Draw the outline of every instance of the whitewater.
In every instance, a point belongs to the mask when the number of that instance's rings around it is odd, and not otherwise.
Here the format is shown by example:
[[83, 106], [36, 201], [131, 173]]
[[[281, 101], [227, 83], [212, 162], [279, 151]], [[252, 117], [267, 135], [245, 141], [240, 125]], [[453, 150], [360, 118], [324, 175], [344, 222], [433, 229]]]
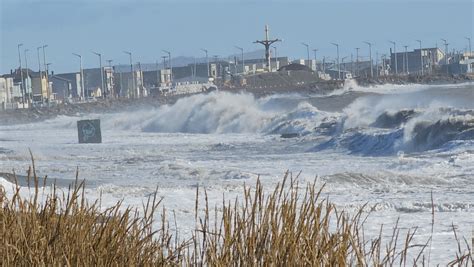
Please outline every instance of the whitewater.
[[[324, 196], [344, 209], [356, 210], [366, 203], [371, 207], [371, 214], [366, 224], [366, 234], [377, 235], [383, 223], [388, 235], [399, 217], [401, 229], [419, 228], [415, 241], [425, 242], [431, 236], [431, 193], [434, 201], [435, 217], [433, 241], [430, 247], [432, 262], [444, 264], [455, 256], [456, 250], [452, 228], [453, 224], [459, 234], [470, 239], [474, 225], [474, 83], [445, 85], [384, 85], [365, 88], [353, 84], [327, 95], [301, 94], [285, 94], [256, 98], [250, 93], [216, 92], [185, 97], [172, 104], [150, 109], [143, 109], [110, 114], [87, 114], [75, 116], [61, 116], [50, 120], [27, 124], [0, 126], [0, 172], [14, 172], [24, 176], [30, 164], [29, 149], [34, 154], [38, 175], [46, 175], [65, 188], [74, 179], [77, 168], [81, 179], [86, 179], [87, 195], [91, 200], [101, 197], [102, 205], [107, 206], [123, 199], [125, 205], [140, 206], [157, 188], [165, 206], [176, 213], [179, 232], [184, 233], [194, 226], [194, 203], [196, 187], [206, 188], [211, 206], [222, 203], [222, 198], [232, 199], [241, 195], [243, 185], [254, 185], [258, 177], [269, 190], [280, 181], [287, 169], [295, 175], [299, 173], [301, 182], [314, 181], [321, 185], [325, 184]], [[77, 119], [101, 119], [103, 144], [77, 144]], [[0, 177], [1, 184], [11, 193], [12, 183]], [[20, 180], [24, 194], [28, 193], [26, 182]]]

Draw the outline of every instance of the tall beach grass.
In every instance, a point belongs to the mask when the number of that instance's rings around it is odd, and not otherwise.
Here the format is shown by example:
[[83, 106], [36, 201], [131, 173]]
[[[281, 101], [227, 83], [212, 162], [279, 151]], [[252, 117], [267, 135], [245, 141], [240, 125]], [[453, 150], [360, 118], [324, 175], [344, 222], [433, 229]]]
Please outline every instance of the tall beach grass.
[[[196, 188], [195, 215], [195, 226], [189, 238], [179, 237], [169, 226], [176, 227], [179, 222], [168, 217], [169, 212], [162, 205], [156, 193], [149, 197], [141, 209], [124, 207], [121, 202], [106, 208], [101, 207], [99, 200], [91, 203], [84, 196], [84, 183], [77, 180], [64, 192], [53, 185], [47, 193], [41, 190], [45, 182], [35, 174], [34, 161], [27, 177], [31, 182], [31, 195], [20, 195], [20, 188], [17, 182], [15, 189], [7, 194], [5, 188], [0, 187], [1, 257], [1, 266], [22, 265], [111, 266], [272, 266], [276, 265], [307, 266], [341, 266], [354, 265], [358, 266], [429, 265], [431, 238], [422, 243], [415, 243], [416, 228], [403, 234], [396, 225], [389, 239], [382, 236], [382, 227], [378, 237], [366, 238], [363, 225], [370, 217], [363, 207], [357, 212], [347, 212], [339, 209], [321, 194], [323, 187], [319, 187], [314, 183], [300, 184], [297, 178], [287, 173], [279, 184], [269, 193], [258, 180], [252, 188], [244, 186], [242, 196], [232, 200], [223, 200], [219, 206], [210, 207], [205, 189]], [[449, 265], [472, 266], [472, 251], [468, 240], [459, 236], [453, 227], [458, 252]]]

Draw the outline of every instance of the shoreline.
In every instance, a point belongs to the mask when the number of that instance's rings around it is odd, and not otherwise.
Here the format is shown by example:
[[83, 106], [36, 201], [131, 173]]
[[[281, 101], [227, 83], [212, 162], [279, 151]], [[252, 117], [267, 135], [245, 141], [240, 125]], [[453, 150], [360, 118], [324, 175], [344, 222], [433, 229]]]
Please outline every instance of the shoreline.
[[[77, 116], [82, 114], [99, 113], [116, 113], [126, 111], [131, 111], [143, 108], [154, 108], [165, 105], [174, 103], [180, 99], [194, 94], [181, 94], [183, 95], [159, 96], [153, 96], [145, 98], [135, 99], [122, 98], [118, 99], [100, 99], [94, 102], [74, 103], [63, 103], [50, 107], [26, 109], [0, 110], [0, 125], [8, 125], [30, 123], [54, 118], [58, 116]], [[396, 77], [392, 76], [386, 76], [386, 77], [374, 79], [366, 78], [357, 78], [353, 79], [359, 86], [366, 87], [389, 84], [399, 85], [404, 84], [439, 85], [440, 84], [452, 84], [468, 82], [472, 82], [471, 78], [458, 76], [400, 76]], [[265, 97], [270, 95], [291, 93], [310, 94], [328, 94], [345, 86], [334, 82], [314, 82], [291, 88], [286, 87], [278, 88], [222, 88], [221, 91], [237, 93], [244, 92], [252, 94], [257, 98]]]

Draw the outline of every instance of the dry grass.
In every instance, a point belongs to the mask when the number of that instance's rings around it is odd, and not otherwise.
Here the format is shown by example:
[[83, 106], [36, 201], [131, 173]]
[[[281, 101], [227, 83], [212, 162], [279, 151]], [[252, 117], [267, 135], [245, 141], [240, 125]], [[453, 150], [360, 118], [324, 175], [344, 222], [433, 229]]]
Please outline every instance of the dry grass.
[[[353, 215], [339, 210], [326, 199], [321, 198], [321, 189], [313, 183], [301, 185], [287, 173], [282, 182], [270, 193], [266, 194], [259, 180], [253, 188], [245, 187], [242, 200], [223, 201], [222, 206], [211, 209], [208, 204], [206, 191], [196, 190], [196, 227], [189, 240], [181, 241], [169, 229], [169, 222], [156, 194], [150, 197], [141, 210], [122, 207], [121, 202], [104, 210], [96, 202], [89, 204], [84, 198], [84, 184], [77, 182], [69, 188], [68, 193], [63, 193], [53, 186], [49, 194], [40, 193], [41, 184], [33, 168], [28, 176], [34, 181], [33, 194], [27, 198], [20, 196], [20, 189], [17, 185], [14, 195], [7, 197], [2, 187], [0, 192], [2, 241], [1, 266], [20, 265], [84, 265], [142, 266], [157, 265], [261, 266], [284, 265], [311, 266], [334, 266], [357, 265], [361, 266], [422, 265], [429, 264], [426, 255], [431, 240], [423, 244], [413, 244], [416, 228], [402, 236], [398, 227], [394, 227], [392, 236], [387, 240], [382, 240], [382, 226], [379, 237], [365, 241], [363, 225], [369, 215], [361, 210]], [[472, 263], [471, 249], [467, 241], [459, 239], [453, 226], [459, 252], [450, 264], [466, 266]], [[159, 223], [152, 220], [158, 212], [162, 215]], [[159, 229], [154, 230], [153, 225], [159, 225]], [[205, 196], [201, 202], [199, 196]]]

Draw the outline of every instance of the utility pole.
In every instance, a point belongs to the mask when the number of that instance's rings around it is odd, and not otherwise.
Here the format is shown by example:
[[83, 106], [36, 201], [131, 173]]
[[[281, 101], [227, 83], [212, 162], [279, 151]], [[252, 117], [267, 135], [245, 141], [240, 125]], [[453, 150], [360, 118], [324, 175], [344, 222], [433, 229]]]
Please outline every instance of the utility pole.
[[41, 65], [40, 56], [40, 52], [41, 46], [39, 47], [37, 47], [37, 52], [38, 68], [40, 76], [41, 79]]
[[85, 98], [86, 93], [85, 95], [84, 79], [83, 72], [82, 60], [82, 56], [78, 54], [74, 53], [71, 53], [74, 55], [78, 57], [80, 61], [80, 72], [81, 88], [81, 94], [84, 101]]
[[471, 43], [471, 38], [469, 37], [465, 37], [466, 40], [468, 40], [469, 53], [469, 57], [470, 56], [472, 52]]
[[385, 76], [385, 69], [386, 65], [385, 67], [386, 58], [386, 54], [382, 54], [382, 76]]
[[53, 64], [51, 63], [47, 63], [46, 66], [46, 71], [49, 72], [50, 68], [49, 66]]
[[[25, 49], [24, 52], [25, 61], [26, 75], [26, 81], [28, 81], [29, 74], [28, 65], [27, 57], [27, 53], [29, 50], [30, 49]], [[26, 96], [28, 93], [28, 88], [30, 84], [27, 82], [25, 82], [26, 87], [25, 88], [25, 99], [26, 101], [29, 100], [29, 96], [30, 95]]]
[[408, 54], [407, 50], [408, 46], [407, 45], [403, 46], [405, 47], [405, 66], [407, 67], [403, 67], [406, 69], [406, 74], [409, 74], [409, 70], [408, 66], [409, 68], [408, 59]]
[[378, 63], [379, 55], [377, 50], [376, 52], [376, 56], [375, 65], [376, 75], [377, 79], [379, 75], [379, 67]]
[[238, 46], [233, 46], [236, 48], [240, 50], [241, 52], [242, 69], [242, 73], [245, 73], [245, 69], [244, 56], [244, 49]]
[[353, 53], [351, 53], [351, 75], [354, 76], [354, 64], [353, 57]]
[[194, 61], [193, 76], [194, 80], [196, 78], [197, 66], [197, 62], [195, 57], [193, 57]]
[[277, 63], [278, 63], [277, 60], [277, 47], [276, 46], [272, 46], [272, 47], [274, 50], [275, 64], [275, 66], [278, 70]]
[[200, 49], [204, 52], [205, 52], [206, 59], [207, 65], [207, 76], [209, 79], [210, 75], [209, 62], [208, 54], [208, 50], [206, 49]]
[[398, 75], [398, 66], [396, 48], [396, 42], [392, 41], [388, 41], [394, 45], [394, 50], [393, 55], [394, 53], [395, 67], [395, 74]]
[[135, 74], [133, 68], [133, 64], [132, 53], [128, 51], [122, 51], [126, 54], [129, 55], [130, 68], [131, 72], [132, 80], [132, 91], [131, 89], [132, 94], [129, 93], [131, 92], [128, 92], [128, 96], [135, 97], [135, 89], [136, 91], [135, 84]]
[[107, 85], [106, 85], [109, 96], [110, 98], [110, 95], [113, 99], [115, 97], [113, 88], [112, 79], [112, 64], [111, 64], [113, 60], [110, 59], [105, 61], [108, 63], [109, 69], [109, 74], [107, 78]]
[[46, 63], [45, 48], [49, 46], [48, 45], [44, 45], [42, 46], [43, 56], [43, 60], [44, 68], [46, 75], [46, 89], [47, 93], [48, 107], [50, 103], [50, 96], [49, 79], [49, 74]]
[[336, 46], [337, 52], [337, 62], [338, 76], [339, 81], [341, 78], [340, 71], [339, 56], [339, 44], [335, 43], [330, 43], [335, 46]]
[[322, 66], [322, 70], [324, 74], [326, 74], [325, 71], [325, 61], [326, 57], [324, 55], [323, 57]]
[[[140, 96], [143, 97], [145, 96], [144, 84], [142, 68], [141, 67], [141, 63], [139, 62], [135, 63], [138, 65], [138, 72], [140, 75], [140, 85], [139, 87], [137, 83], [137, 96], [140, 97]], [[138, 76], [137, 79], [138, 81]]]
[[219, 69], [221, 68], [218, 68], [218, 61], [219, 57], [218, 55], [214, 55], [213, 57], [214, 59], [215, 69], [216, 73], [215, 74], [216, 78], [215, 76], [216, 80], [219, 76]]
[[156, 83], [157, 81], [156, 86], [156, 88], [158, 88], [160, 83], [160, 79], [159, 64], [159, 60], [156, 60], [156, 79], [157, 77]]
[[100, 86], [103, 99], [104, 98], [106, 98], [105, 91], [104, 82], [103, 71], [102, 64], [101, 53], [95, 52], [93, 51], [91, 52], [99, 57], [99, 67], [101, 75], [101, 86]]
[[360, 75], [359, 74], [359, 68], [360, 70], [359, 61], [359, 49], [361, 48], [355, 48], [356, 50], [356, 76]]
[[346, 64], [344, 62], [345, 59], [349, 57], [346, 57], [348, 56], [344, 57], [341, 59], [341, 62], [343, 66], [344, 80], [346, 76]]
[[173, 78], [172, 65], [171, 56], [171, 52], [166, 50], [162, 50], [164, 53], [168, 54], [168, 59], [170, 60], [168, 60], [170, 72], [170, 82], [172, 86]]
[[447, 40], [443, 39], [440, 39], [444, 42], [445, 48], [445, 60], [446, 70], [446, 74], [449, 74], [448, 61], [448, 53], [449, 53], [448, 49], [448, 45]]
[[269, 37], [269, 30], [268, 25], [265, 25], [265, 40], [258, 40], [253, 43], [258, 43], [264, 45], [265, 49], [265, 55], [268, 72], [271, 72], [270, 61], [270, 47], [273, 43], [281, 41], [280, 39], [276, 39], [270, 40]]
[[371, 51], [372, 43], [366, 41], [363, 43], [366, 43], [369, 47], [369, 54], [370, 68], [371, 78], [373, 78], [373, 65]]
[[423, 57], [422, 42], [421, 40], [415, 40], [419, 43], [420, 51], [420, 60], [421, 72], [421, 76], [423, 76], [424, 66], [423, 61]]
[[23, 75], [21, 59], [21, 54], [20, 49], [23, 45], [22, 43], [17, 45], [18, 50], [19, 66], [20, 75], [21, 79], [20, 86], [20, 91], [22, 94], [22, 101], [24, 106], [25, 100], [25, 94], [24, 87], [23, 82], [24, 84]]
[[310, 58], [309, 45], [303, 42], [301, 44], [306, 47], [307, 53], [307, 60], [309, 66], [310, 63]]
[[315, 66], [315, 70], [317, 73], [317, 53], [318, 49], [313, 49], [314, 54]]

